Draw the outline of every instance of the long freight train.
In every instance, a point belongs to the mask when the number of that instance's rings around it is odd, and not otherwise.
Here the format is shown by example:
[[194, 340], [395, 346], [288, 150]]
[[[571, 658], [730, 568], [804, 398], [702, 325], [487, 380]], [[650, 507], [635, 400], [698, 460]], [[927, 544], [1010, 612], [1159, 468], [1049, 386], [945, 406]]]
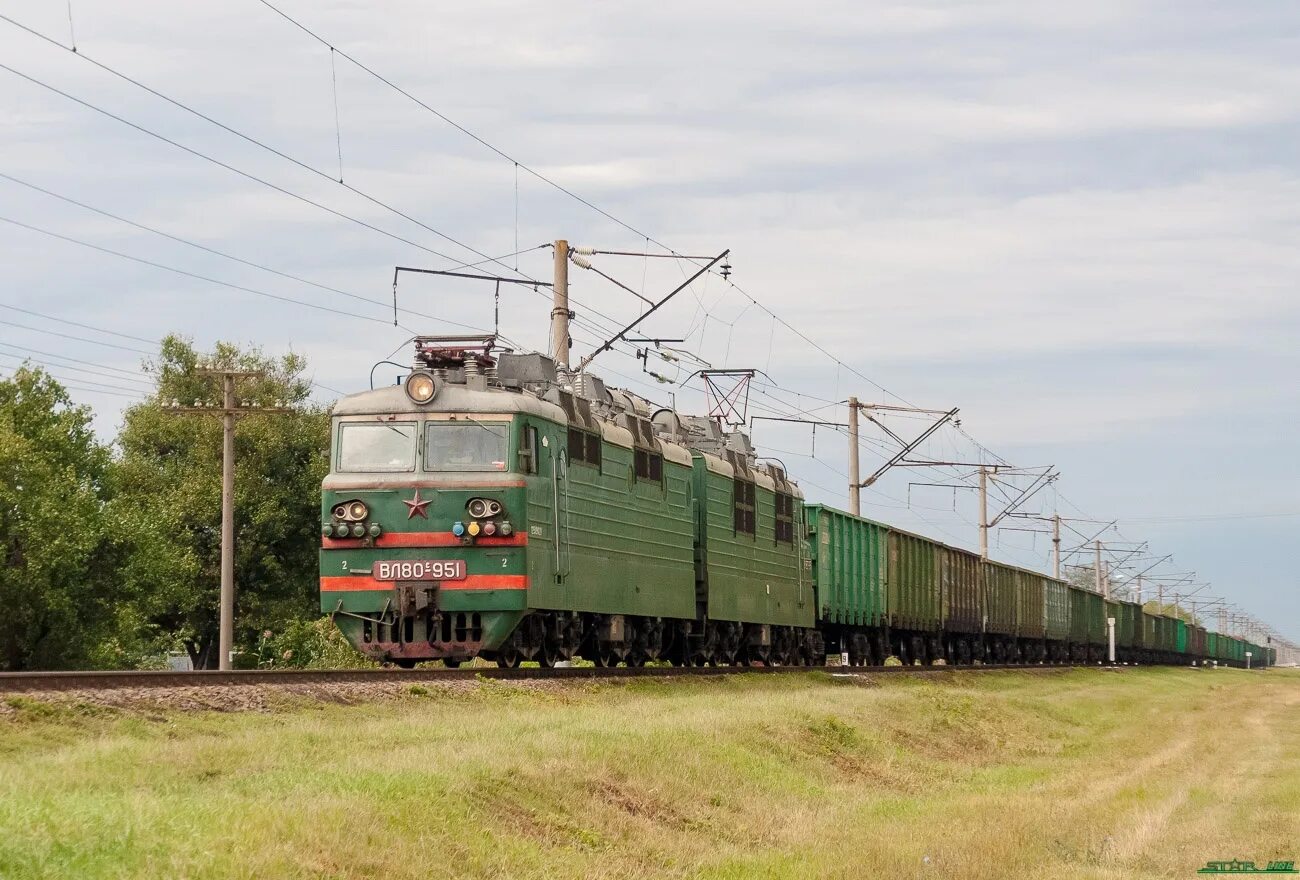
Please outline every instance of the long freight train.
[[1114, 618], [1118, 662], [1271, 666], [1274, 651], [1057, 581], [825, 506], [805, 504], [798, 487], [775, 462], [759, 460], [742, 432], [725, 433], [714, 420], [654, 408], [635, 394], [607, 387], [591, 374], [564, 374], [545, 356], [494, 351], [492, 337], [420, 337], [414, 366], [402, 384], [347, 396], [333, 411], [331, 466], [322, 495], [321, 607], [361, 652], [403, 666], [437, 658], [452, 667], [479, 655], [508, 668], [530, 660], [547, 666], [579, 656], [601, 665], [665, 660], [682, 665], [749, 663], [820, 666], [833, 654], [853, 665], [879, 664], [892, 655], [907, 663], [1098, 663], [1108, 655], [1108, 618]]

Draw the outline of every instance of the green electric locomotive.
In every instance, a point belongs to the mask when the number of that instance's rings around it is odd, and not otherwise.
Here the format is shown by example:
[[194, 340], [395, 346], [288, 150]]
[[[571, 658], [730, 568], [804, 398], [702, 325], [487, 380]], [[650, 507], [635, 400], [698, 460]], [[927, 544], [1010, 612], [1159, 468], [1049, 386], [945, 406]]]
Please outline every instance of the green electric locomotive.
[[496, 351], [492, 337], [418, 337], [415, 364], [403, 383], [342, 398], [333, 411], [331, 466], [322, 496], [321, 605], [358, 649], [377, 660], [404, 665], [437, 658], [452, 666], [479, 655], [508, 667], [532, 659], [545, 666], [580, 655], [600, 665], [665, 659], [680, 664], [820, 662], [824, 651], [814, 625], [814, 605], [803, 538], [801, 493], [776, 464], [759, 464], [742, 434], [725, 434], [716, 422], [659, 409], [588, 374], [566, 374], [545, 356]]

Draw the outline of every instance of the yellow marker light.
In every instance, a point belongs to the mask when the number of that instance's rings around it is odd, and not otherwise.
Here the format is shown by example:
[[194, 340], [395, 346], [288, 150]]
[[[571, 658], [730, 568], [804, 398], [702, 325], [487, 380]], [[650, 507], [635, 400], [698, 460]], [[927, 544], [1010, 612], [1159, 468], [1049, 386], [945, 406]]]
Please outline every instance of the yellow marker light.
[[476, 536], [481, 532], [481, 528], [478, 522], [474, 521], [469, 523], [467, 530], [471, 536]]

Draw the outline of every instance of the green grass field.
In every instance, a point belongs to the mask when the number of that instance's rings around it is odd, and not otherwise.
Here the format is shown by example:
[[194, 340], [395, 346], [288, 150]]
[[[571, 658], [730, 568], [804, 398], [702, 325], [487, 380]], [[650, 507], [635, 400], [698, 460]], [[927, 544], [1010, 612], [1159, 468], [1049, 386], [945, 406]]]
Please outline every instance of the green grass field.
[[400, 698], [349, 706], [298, 700], [274, 712], [226, 713], [106, 709], [14, 699], [0, 725], [0, 878], [461, 877], [957, 878], [1190, 877], [1209, 859], [1300, 859], [1300, 675], [1287, 671], [1091, 670], [1041, 674], [997, 672], [929, 679], [880, 677], [868, 683], [828, 676], [759, 676], [524, 689], [491, 681], [456, 693], [416, 687]]

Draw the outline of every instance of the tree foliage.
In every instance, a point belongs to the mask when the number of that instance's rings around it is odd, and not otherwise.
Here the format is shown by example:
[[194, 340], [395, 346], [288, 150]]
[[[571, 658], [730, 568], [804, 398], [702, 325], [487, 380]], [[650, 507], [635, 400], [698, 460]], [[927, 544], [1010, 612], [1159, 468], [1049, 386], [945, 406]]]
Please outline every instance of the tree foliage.
[[44, 371], [23, 366], [9, 379], [0, 381], [0, 580], [0, 669], [69, 668], [93, 664], [96, 646], [112, 632], [119, 589], [111, 573], [114, 566], [113, 549], [106, 540], [108, 450], [94, 438], [88, 407], [73, 405], [65, 390]]
[[197, 667], [215, 667], [220, 579], [222, 428], [220, 415], [174, 413], [166, 409], [173, 401], [188, 406], [221, 406], [221, 380], [200, 373], [200, 362], [211, 368], [263, 372], [262, 378], [238, 380], [237, 395], [243, 404], [265, 408], [291, 406], [293, 413], [240, 415], [236, 427], [235, 518], [236, 648], [253, 649], [265, 629], [279, 629], [285, 622], [316, 615], [319, 532], [319, 487], [328, 467], [328, 410], [309, 401], [311, 382], [304, 377], [305, 359], [295, 354], [274, 357], [222, 343], [203, 358], [188, 341], [174, 336], [165, 339], [154, 367], [159, 387], [154, 397], [127, 410], [119, 439], [119, 456], [112, 469], [113, 498], [108, 514], [123, 549], [120, 576], [146, 639], [184, 645]]

